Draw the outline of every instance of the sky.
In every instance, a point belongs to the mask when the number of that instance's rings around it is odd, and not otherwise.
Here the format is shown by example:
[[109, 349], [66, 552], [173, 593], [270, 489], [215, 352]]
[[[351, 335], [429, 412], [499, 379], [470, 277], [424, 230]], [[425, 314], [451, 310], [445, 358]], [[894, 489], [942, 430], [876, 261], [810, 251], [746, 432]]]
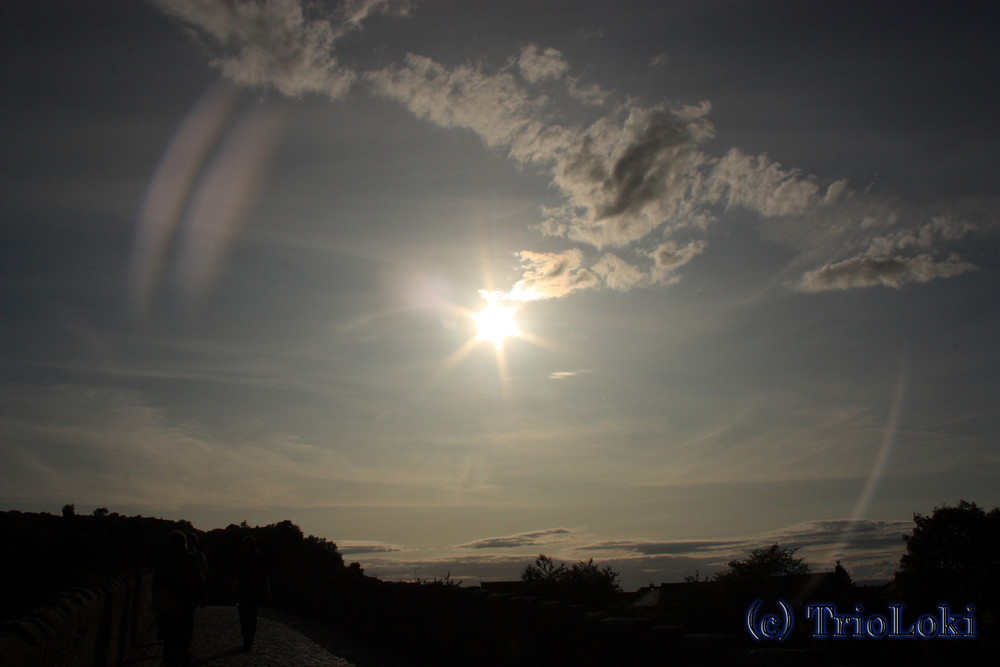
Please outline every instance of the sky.
[[[514, 579], [541, 552], [563, 561], [593, 560], [620, 570], [625, 588], [714, 572], [751, 549], [776, 542], [798, 548], [816, 572], [841, 561], [857, 580], [887, 579], [897, 567], [914, 515], [965, 499], [989, 508], [1000, 504], [1000, 344], [1000, 224], [998, 11], [992, 3], [723, 0], [631, 2], [579, 0], [97, 1], [16, 0], [2, 5], [0, 129], [0, 507], [57, 513], [63, 505], [190, 520], [201, 529], [292, 520], [380, 578]], [[481, 331], [476, 314], [507, 313], [506, 336]]]

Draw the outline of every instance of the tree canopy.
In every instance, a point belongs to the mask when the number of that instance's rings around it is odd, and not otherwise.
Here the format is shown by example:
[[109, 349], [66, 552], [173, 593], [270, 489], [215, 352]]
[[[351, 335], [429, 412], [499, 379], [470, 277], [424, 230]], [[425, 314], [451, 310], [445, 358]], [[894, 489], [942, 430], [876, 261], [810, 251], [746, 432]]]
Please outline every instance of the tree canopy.
[[534, 594], [551, 599], [557, 599], [599, 607], [603, 607], [612, 604], [621, 590], [618, 581], [620, 574], [609, 566], [600, 566], [591, 559], [585, 562], [581, 561], [568, 567], [563, 563], [557, 564], [548, 556], [541, 553], [532, 565], [525, 566], [520, 579], [528, 584]]
[[930, 516], [914, 513], [914, 526], [912, 534], [903, 537], [907, 550], [901, 559], [897, 578], [908, 590], [934, 596], [981, 597], [998, 593], [1000, 566], [1000, 509], [995, 508], [987, 513], [975, 503], [962, 500], [955, 506], [936, 507]]
[[727, 569], [715, 574], [714, 580], [724, 582], [746, 582], [763, 580], [769, 577], [793, 574], [804, 574], [810, 571], [808, 564], [804, 562], [804, 558], [794, 556], [797, 548], [783, 547], [775, 543], [770, 546], [753, 549], [745, 559], [735, 559], [727, 562]]

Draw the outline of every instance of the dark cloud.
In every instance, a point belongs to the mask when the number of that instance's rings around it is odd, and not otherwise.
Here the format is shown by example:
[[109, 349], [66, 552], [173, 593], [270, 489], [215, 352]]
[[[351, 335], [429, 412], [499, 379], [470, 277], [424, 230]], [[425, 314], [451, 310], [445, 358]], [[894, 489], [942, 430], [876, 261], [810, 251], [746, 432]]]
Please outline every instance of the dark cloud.
[[571, 530], [561, 528], [528, 532], [510, 536], [483, 539], [458, 546], [459, 548], [478, 549], [515, 548], [529, 546], [537, 546], [544, 543], [540, 538], [570, 534]]
[[393, 545], [377, 544], [366, 545], [360, 544], [353, 544], [345, 546], [338, 544], [338, 551], [344, 555], [383, 553], [392, 553], [401, 551], [401, 548]]
[[668, 170], [675, 159], [674, 151], [683, 146], [683, 150], [693, 150], [691, 138], [675, 119], [661, 112], [653, 115], [637, 141], [626, 149], [623, 154], [614, 164], [610, 174], [604, 180], [604, 187], [614, 195], [610, 201], [600, 206], [596, 211], [598, 219], [629, 213], [639, 212], [649, 201], [661, 198], [666, 195], [669, 182]]
[[605, 551], [609, 550], [648, 555], [684, 555], [701, 552], [711, 549], [733, 547], [733, 542], [717, 541], [639, 541], [617, 540], [615, 541], [607, 541], [581, 547], [581, 551], [592, 550]]

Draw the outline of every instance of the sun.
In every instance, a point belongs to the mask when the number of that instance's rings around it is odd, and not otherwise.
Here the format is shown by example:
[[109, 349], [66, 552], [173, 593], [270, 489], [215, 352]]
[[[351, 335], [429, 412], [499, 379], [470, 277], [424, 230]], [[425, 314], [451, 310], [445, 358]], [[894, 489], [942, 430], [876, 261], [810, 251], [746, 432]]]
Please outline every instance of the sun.
[[517, 311], [517, 306], [502, 306], [495, 300], [490, 299], [487, 306], [481, 312], [471, 315], [478, 328], [477, 341], [488, 341], [493, 343], [498, 350], [502, 347], [504, 340], [511, 336], [515, 336], [521, 333], [513, 319]]

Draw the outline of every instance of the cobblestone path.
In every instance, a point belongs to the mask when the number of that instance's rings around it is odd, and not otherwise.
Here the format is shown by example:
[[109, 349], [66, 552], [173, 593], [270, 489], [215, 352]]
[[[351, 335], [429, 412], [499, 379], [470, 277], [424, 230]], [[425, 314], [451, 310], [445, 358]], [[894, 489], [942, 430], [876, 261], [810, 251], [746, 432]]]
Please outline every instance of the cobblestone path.
[[[243, 653], [237, 611], [234, 606], [210, 606], [197, 609], [195, 614], [194, 633], [191, 650], [192, 666], [231, 667], [295, 666], [310, 667], [401, 667], [398, 663], [390, 661], [384, 657], [319, 624], [276, 609], [260, 608], [253, 650]], [[129, 667], [161, 667], [163, 643], [155, 640], [155, 626], [138, 641], [124, 664]]]

